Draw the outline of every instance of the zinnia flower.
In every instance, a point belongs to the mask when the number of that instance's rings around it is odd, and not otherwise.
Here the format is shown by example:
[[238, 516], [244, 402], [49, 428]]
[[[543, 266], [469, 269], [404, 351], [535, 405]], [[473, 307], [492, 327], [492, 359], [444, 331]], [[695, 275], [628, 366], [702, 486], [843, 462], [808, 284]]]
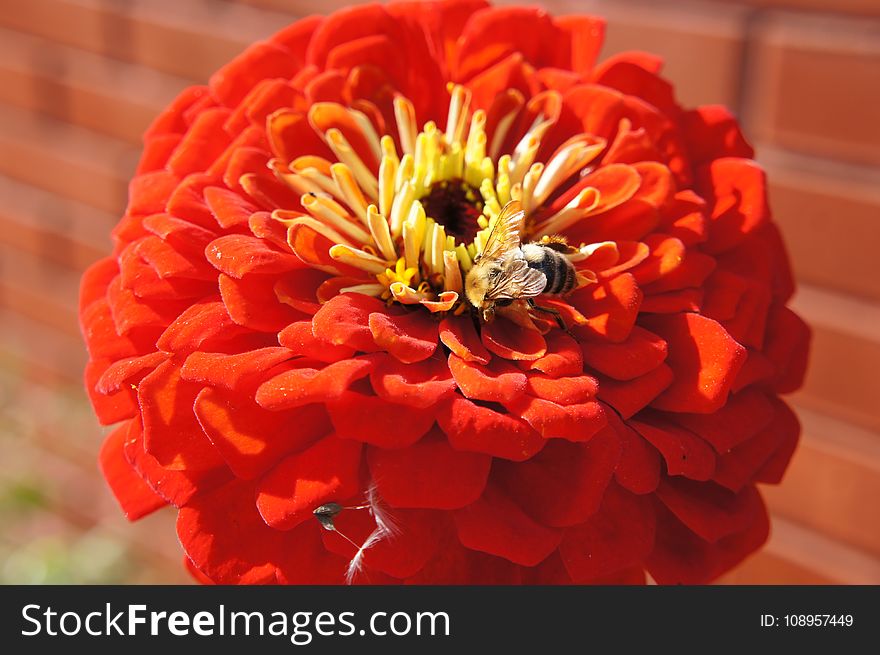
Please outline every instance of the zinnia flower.
[[[630, 52], [597, 64], [604, 22], [588, 15], [554, 18], [537, 8], [491, 7], [481, 0], [360, 6], [298, 21], [235, 59], [203, 86], [186, 89], [150, 127], [125, 214], [116, 228], [114, 254], [91, 267], [82, 280], [81, 320], [90, 355], [85, 381], [100, 422], [114, 426], [99, 456], [104, 473], [125, 514], [133, 520], [168, 504], [178, 508], [178, 533], [189, 567], [200, 580], [221, 583], [635, 583], [694, 583], [712, 580], [759, 547], [768, 535], [768, 517], [755, 483], [778, 483], [798, 440], [799, 422], [778, 395], [802, 384], [809, 332], [786, 304], [794, 289], [784, 248], [768, 210], [764, 176], [731, 113], [718, 106], [681, 109], [654, 56]], [[503, 206], [513, 199], [526, 211], [522, 243], [561, 234], [580, 284], [572, 293], [499, 306], [487, 322], [464, 297], [463, 285]]]

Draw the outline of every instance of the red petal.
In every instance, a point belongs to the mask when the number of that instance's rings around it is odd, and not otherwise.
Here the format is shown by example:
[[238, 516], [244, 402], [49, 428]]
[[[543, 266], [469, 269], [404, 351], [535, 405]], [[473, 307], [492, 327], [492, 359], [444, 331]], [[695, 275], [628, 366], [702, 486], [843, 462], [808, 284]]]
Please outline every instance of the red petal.
[[787, 450], [782, 446], [792, 442], [796, 443], [800, 430], [800, 425], [796, 415], [781, 400], [774, 403], [776, 410], [773, 420], [758, 434], [718, 458], [718, 462], [713, 480], [735, 493], [739, 492], [745, 485], [753, 481], [775, 453]]
[[665, 363], [673, 370], [674, 379], [671, 385], [653, 402], [653, 406], [666, 411], [708, 413], [716, 411], [724, 405], [731, 386], [747, 356], [746, 350], [739, 344], [715, 321], [695, 314], [687, 313], [645, 317], [643, 324], [666, 341], [670, 350]]
[[139, 421], [131, 421], [127, 438], [124, 445], [124, 453], [126, 458], [157, 495], [161, 496], [169, 503], [178, 507], [184, 505], [199, 493], [207, 492], [219, 485], [227, 482], [231, 477], [231, 472], [225, 467], [209, 471], [171, 470], [160, 465], [155, 458], [145, 451], [143, 432]]
[[536, 360], [546, 355], [547, 347], [544, 338], [538, 331], [523, 328], [509, 320], [499, 319], [483, 325], [481, 335], [483, 345], [491, 352], [505, 359], [512, 360]]
[[374, 312], [383, 312], [384, 304], [378, 299], [358, 293], [344, 293], [333, 298], [323, 305], [313, 318], [313, 331], [315, 335], [336, 345], [344, 345], [363, 352], [372, 352], [381, 348], [376, 344], [369, 326], [369, 315]]
[[606, 378], [600, 378], [598, 397], [610, 405], [625, 419], [630, 418], [653, 401], [667, 388], [673, 380], [672, 370], [665, 364], [660, 365], [644, 375], [633, 380], [620, 382]]
[[750, 486], [735, 494], [711, 482], [699, 482], [681, 478], [666, 478], [658, 487], [657, 496], [677, 518], [696, 534], [710, 543], [714, 543], [726, 536], [745, 531], [763, 509], [763, 503], [755, 487]]
[[574, 328], [576, 332], [599, 337], [614, 342], [624, 341], [630, 333], [637, 318], [643, 295], [631, 274], [624, 273], [608, 280], [602, 279], [596, 284], [577, 291], [569, 298], [570, 303], [588, 318], [588, 325]]
[[126, 212], [127, 214], [144, 216], [165, 211], [168, 200], [180, 181], [180, 177], [169, 171], [162, 170], [147, 173], [134, 177], [129, 184], [129, 200]]
[[328, 280], [328, 275], [320, 270], [306, 269], [293, 271], [281, 277], [275, 284], [275, 291], [279, 300], [306, 314], [314, 315], [321, 307], [316, 294], [320, 286]]
[[684, 136], [693, 162], [697, 164], [724, 157], [739, 157], [750, 159], [754, 156], [754, 152], [744, 138], [734, 115], [725, 107], [717, 105], [705, 105], [684, 113], [682, 117]]
[[645, 297], [641, 306], [642, 313], [669, 313], [692, 312], [699, 313], [701, 310], [701, 304], [703, 293], [703, 289], [685, 289], [677, 291], [653, 295], [649, 295]]
[[252, 486], [246, 482], [234, 481], [217, 490], [194, 501], [179, 511], [177, 522], [177, 532], [182, 545], [195, 566], [211, 579], [219, 583], [234, 583], [263, 584], [275, 582], [275, 566], [269, 558], [270, 545], [277, 547], [278, 537], [262, 522], [253, 505]]
[[610, 138], [618, 127], [623, 108], [623, 95], [607, 87], [593, 84], [578, 84], [564, 94], [564, 100], [566, 109], [571, 111], [577, 118], [577, 123], [569, 126], [569, 129], [580, 129], [583, 133], [591, 134], [605, 138]]
[[254, 483], [236, 480], [195, 500], [178, 513], [177, 530], [181, 543], [195, 566], [217, 584], [273, 584], [280, 582], [295, 584], [337, 584], [342, 583], [345, 561], [326, 552], [323, 548], [317, 523], [310, 523], [290, 532], [278, 531], [267, 526], [254, 505]]
[[708, 253], [718, 253], [731, 249], [743, 241], [746, 236], [766, 223], [770, 216], [767, 197], [765, 173], [756, 163], [748, 159], [728, 157], [714, 160], [698, 174], [697, 190], [709, 200], [711, 209], [711, 223], [708, 241], [704, 245]]
[[182, 134], [186, 131], [188, 124], [184, 116], [188, 108], [208, 94], [209, 89], [205, 86], [191, 86], [182, 90], [160, 114], [155, 118], [145, 132], [145, 137], [163, 134]]
[[267, 119], [267, 132], [272, 152], [278, 159], [284, 162], [290, 162], [300, 156], [309, 155], [315, 155], [325, 157], [332, 156], [327, 146], [311, 126], [305, 113], [301, 111], [283, 108], [271, 114]]
[[629, 380], [644, 375], [658, 366], [667, 358], [667, 346], [665, 341], [656, 335], [635, 325], [626, 341], [619, 343], [596, 343], [584, 342], [580, 343], [585, 363], [601, 373], [617, 380]]
[[307, 449], [284, 459], [258, 482], [256, 489], [256, 502], [261, 516], [273, 529], [288, 530], [313, 517], [313, 510], [322, 504], [346, 499], [361, 492], [359, 477], [362, 445], [358, 442], [342, 439], [332, 435], [322, 439]]
[[329, 363], [345, 359], [351, 358], [355, 350], [346, 346], [335, 345], [314, 335], [311, 320], [292, 322], [278, 334], [279, 343], [294, 354]]
[[[80, 325], [85, 339], [88, 352], [91, 358], [96, 360], [105, 359], [112, 361], [141, 354], [145, 350], [152, 350], [149, 346], [149, 342], [142, 344], [134, 339], [134, 335], [124, 336], [117, 333], [108, 304], [105, 299], [98, 299], [81, 312]], [[145, 346], [142, 351], [141, 345]]]
[[582, 15], [557, 17], [554, 21], [559, 28], [568, 35], [571, 41], [571, 70], [582, 75], [589, 73], [593, 67], [600, 53], [605, 33], [605, 20], [601, 17]]
[[417, 573], [435, 553], [438, 547], [444, 524], [443, 518], [438, 511], [396, 509], [391, 516], [399, 530], [394, 538], [381, 540], [368, 550], [365, 559], [368, 566], [379, 570], [399, 579], [409, 577]]
[[521, 363], [520, 367], [526, 370], [540, 371], [552, 377], [576, 376], [583, 372], [583, 357], [579, 343], [574, 339], [560, 331], [554, 331], [545, 336], [547, 348], [547, 354], [537, 360]]
[[138, 390], [138, 397], [144, 424], [144, 442], [146, 451], [162, 465], [174, 470], [208, 471], [225, 467], [223, 461], [200, 427], [193, 413], [193, 403], [202, 386], [181, 380], [179, 365], [167, 360], [141, 381]]
[[612, 483], [606, 492], [599, 512], [584, 523], [568, 529], [558, 551], [574, 583], [584, 583], [641, 564], [653, 549], [655, 532], [655, 514], [650, 499], [630, 494]]
[[465, 25], [459, 40], [457, 73], [457, 79], [466, 79], [495, 63], [512, 52], [518, 52], [530, 63], [537, 67], [550, 66], [565, 68], [571, 62], [571, 55], [565, 35], [545, 11], [536, 7], [492, 7], [475, 13]]
[[122, 277], [116, 277], [108, 289], [107, 298], [116, 332], [121, 335], [137, 334], [139, 332], [154, 332], [167, 326], [184, 310], [189, 303], [185, 300], [175, 300], [153, 301], [137, 298], [131, 290], [122, 287]]
[[212, 241], [206, 249], [205, 256], [214, 267], [232, 277], [241, 278], [247, 274], [279, 274], [303, 267], [303, 263], [291, 252], [283, 252], [272, 247], [264, 240], [244, 235], [227, 235]]
[[795, 415], [786, 407], [788, 413], [786, 429], [782, 433], [782, 442], [764, 464], [760, 468], [755, 477], [757, 481], [770, 484], [779, 484], [782, 479], [799, 442], [800, 434], [800, 426]]
[[696, 480], [704, 481], [710, 479], [715, 471], [716, 458], [711, 446], [695, 435], [673, 424], [658, 418], [646, 417], [644, 421], [629, 421], [628, 424], [659, 450], [665, 459], [667, 473], [671, 476], [682, 476]]
[[225, 124], [225, 128], [232, 133], [244, 130], [251, 125], [263, 127], [269, 115], [282, 108], [303, 108], [305, 102], [301, 92], [297, 91], [288, 81], [281, 79], [264, 79], [255, 85], [239, 105], [233, 110], [232, 114]]
[[520, 416], [545, 438], [560, 438], [576, 442], [589, 441], [607, 422], [601, 405], [595, 401], [562, 406], [550, 401], [525, 395], [505, 405], [510, 411]]
[[180, 251], [195, 254], [201, 254], [208, 243], [217, 237], [216, 233], [193, 222], [172, 216], [164, 212], [146, 217], [143, 221], [143, 227], [150, 232]]
[[576, 197], [583, 190], [589, 187], [599, 190], [599, 204], [591, 211], [590, 216], [575, 227], [575, 231], [580, 227], [588, 228], [588, 222], [596, 220], [595, 216], [619, 206], [633, 197], [639, 189], [642, 183], [639, 173], [634, 167], [624, 164], [609, 164], [600, 167], [591, 173], [578, 180], [575, 184], [553, 202], [553, 207], [560, 209]]
[[239, 325], [257, 331], [276, 332], [294, 321], [303, 317], [302, 313], [279, 301], [274, 290], [275, 276], [267, 275], [248, 275], [239, 280], [222, 274], [219, 277], [219, 288], [223, 302], [231, 318]]
[[610, 427], [615, 431], [621, 443], [622, 449], [620, 459], [615, 470], [615, 480], [626, 490], [639, 495], [650, 493], [656, 489], [661, 475], [661, 460], [659, 452], [626, 422], [622, 421], [615, 413], [606, 411]]
[[777, 372], [773, 382], [773, 388], [778, 393], [786, 393], [794, 391], [802, 386], [806, 372], [811, 336], [811, 330], [805, 322], [787, 307], [779, 307], [771, 311], [769, 318], [769, 338], [763, 352], [776, 367]]
[[499, 359], [494, 359], [487, 365], [466, 361], [451, 353], [448, 359], [449, 369], [456, 383], [466, 397], [480, 400], [496, 402], [510, 402], [524, 393], [526, 386], [526, 376], [510, 363]]
[[657, 294], [662, 292], [702, 286], [706, 280], [716, 267], [716, 262], [713, 258], [692, 250], [687, 252], [683, 262], [672, 271], [667, 273], [661, 278], [645, 286], [644, 290], [647, 295]]
[[661, 278], [668, 275], [683, 263], [685, 256], [685, 246], [679, 239], [659, 234], [655, 234], [647, 236], [644, 242], [650, 247], [650, 255], [643, 261], [630, 271], [636, 279], [640, 286], [644, 286]]
[[582, 375], [573, 377], [555, 378], [537, 374], [528, 376], [526, 390], [529, 395], [563, 405], [569, 405], [587, 402], [595, 398], [598, 388], [598, 383], [596, 379], [586, 375]]
[[371, 313], [368, 319], [369, 327], [376, 344], [404, 363], [412, 363], [424, 360], [431, 356], [437, 348], [438, 340], [438, 325], [423, 312], [417, 310], [403, 315], [393, 315], [377, 312]]
[[260, 209], [237, 193], [221, 187], [207, 187], [204, 192], [205, 201], [220, 226], [226, 229], [248, 225], [250, 216]]
[[431, 509], [456, 509], [472, 503], [481, 495], [485, 486], [492, 460], [488, 455], [455, 451], [448, 445], [445, 435], [436, 429], [432, 434], [410, 447], [397, 450], [386, 450], [372, 447], [368, 449], [367, 458], [372, 476], [378, 486], [381, 497], [392, 507], [407, 507]]
[[129, 428], [128, 424], [123, 424], [112, 431], [105, 440], [99, 455], [99, 463], [103, 474], [128, 520], [134, 521], [168, 504], [163, 498], [157, 495], [138, 474], [124, 456], [123, 447]]
[[690, 246], [703, 242], [707, 239], [708, 227], [708, 220], [705, 200], [688, 188], [675, 194], [672, 201], [664, 212], [661, 224], [663, 231], [680, 239], [685, 245]]
[[84, 372], [84, 382], [89, 399], [101, 425], [110, 425], [137, 415], [138, 407], [134, 390], [129, 386], [105, 392], [100, 387], [100, 382], [112, 367], [110, 360], [100, 359], [87, 362]]
[[371, 361], [364, 359], [348, 359], [329, 364], [320, 369], [310, 368], [296, 368], [280, 373], [261, 384], [256, 393], [256, 400], [263, 407], [270, 410], [278, 410], [289, 409], [312, 403], [324, 402], [337, 398], [350, 387], [353, 382], [367, 375], [373, 366]]
[[419, 573], [405, 581], [409, 584], [421, 585], [441, 583], [455, 585], [522, 585], [522, 568], [503, 558], [495, 557], [465, 548], [461, 545], [456, 537], [451, 537], [441, 544], [435, 557], [431, 559]]
[[156, 343], [156, 347], [161, 351], [169, 353], [189, 353], [204, 348], [218, 340], [226, 339], [241, 334], [243, 329], [233, 322], [222, 302], [210, 300], [205, 300], [190, 306], [164, 331]]
[[116, 277], [119, 271], [119, 266], [115, 258], [107, 257], [96, 262], [87, 268], [83, 274], [80, 283], [78, 308], [81, 315], [94, 303], [100, 300], [105, 301], [107, 288], [112, 280]]
[[181, 370], [181, 377], [185, 380], [204, 384], [232, 391], [251, 387], [259, 381], [265, 372], [291, 358], [292, 353], [284, 347], [269, 347], [235, 354], [195, 352], [188, 356]]
[[221, 156], [231, 142], [231, 136], [222, 128], [231, 113], [228, 109], [214, 107], [199, 113], [178, 146], [169, 158], [167, 165], [168, 169], [183, 177], [188, 174], [205, 171]]
[[204, 190], [207, 186], [216, 185], [219, 181], [212, 175], [200, 173], [195, 173], [188, 176], [180, 183], [167, 200], [167, 206], [158, 211], [165, 211], [172, 216], [189, 221], [209, 230], [217, 230], [217, 223], [206, 204], [204, 198]]
[[648, 569], [652, 577], [660, 584], [706, 584], [734, 566], [761, 546], [767, 538], [769, 531], [769, 519], [763, 507], [757, 508], [747, 529], [742, 532], [725, 537], [713, 544], [709, 544], [683, 525], [673, 514], [660, 506], [657, 511], [658, 520], [654, 550], [648, 560]]
[[224, 104], [231, 107], [236, 106], [259, 81], [269, 78], [291, 78], [299, 69], [300, 63], [286, 47], [270, 42], [259, 42], [250, 46], [229, 63], [211, 76], [210, 83], [211, 92]]
[[493, 467], [493, 475], [507, 494], [535, 519], [548, 526], [565, 527], [583, 523], [598, 510], [606, 488], [611, 480], [621, 452], [619, 440], [612, 430], [602, 430], [588, 443], [572, 443], [560, 440], [550, 440], [544, 449], [528, 461], [517, 463], [497, 461]]
[[203, 430], [236, 476], [245, 479], [255, 478], [270, 468], [283, 456], [302, 449], [333, 430], [326, 412], [320, 405], [313, 405], [286, 412], [267, 411], [242, 394], [209, 387], [202, 390], [195, 400], [194, 411]]
[[500, 458], [515, 461], [528, 460], [541, 450], [546, 443], [545, 439], [520, 418], [507, 413], [498, 412], [486, 407], [478, 405], [462, 397], [455, 396], [448, 401], [448, 405], [438, 412], [437, 420], [440, 427], [446, 434], [450, 445], [457, 450], [483, 453]]
[[[393, 535], [380, 540], [364, 552], [364, 563], [367, 570], [361, 576], [366, 584], [375, 584], [373, 573], [379, 571], [398, 579], [409, 577], [419, 572], [437, 551], [446, 529], [446, 516], [441, 512], [428, 510], [402, 509], [397, 508], [389, 513], [397, 529]], [[334, 520], [336, 531], [323, 530], [321, 535], [327, 549], [349, 560], [355, 555], [356, 548], [340, 535], [343, 534], [357, 543], [363, 543], [376, 526], [376, 522], [370, 513], [365, 511], [341, 512]]]
[[435, 418], [434, 412], [408, 405], [393, 403], [379, 397], [348, 391], [343, 394], [337, 399], [327, 403], [327, 408], [338, 436], [342, 438], [351, 439], [383, 448], [403, 448], [416, 442], [432, 427]]
[[471, 317], [467, 315], [457, 316], [449, 315], [440, 322], [439, 336], [441, 341], [456, 355], [464, 360], [487, 364], [491, 357], [490, 353], [483, 345], [477, 332]]
[[[359, 125], [345, 107], [336, 103], [315, 103], [309, 109], [309, 121], [315, 130], [321, 133], [325, 133], [331, 129], [339, 130], [366, 167], [375, 174], [378, 172], [379, 162], [376, 158], [372, 148]], [[384, 46], [390, 44], [384, 35], [370, 35], [369, 39], [379, 39], [379, 47], [380, 51], [384, 50]], [[328, 66], [331, 68], [345, 68], [337, 64]], [[361, 48], [361, 55], [366, 54], [363, 48]], [[336, 54], [342, 54], [337, 49]]]
[[335, 244], [329, 239], [316, 231], [310, 226], [306, 224], [297, 224], [290, 227], [288, 233], [288, 239], [289, 247], [300, 261], [323, 271], [338, 275], [364, 277], [363, 271], [338, 262], [329, 256], [329, 251]]
[[155, 352], [143, 356], [123, 359], [115, 362], [107, 368], [96, 385], [96, 389], [103, 394], [109, 394], [120, 390], [128, 383], [136, 385], [145, 375], [154, 369], [168, 357], [163, 353]]
[[185, 553], [182, 559], [184, 567], [186, 570], [194, 580], [196, 582], [201, 585], [215, 585], [216, 583], [198, 569], [189, 557]]
[[289, 248], [287, 237], [288, 230], [286, 226], [273, 218], [270, 212], [264, 211], [259, 211], [250, 215], [248, 222], [248, 228], [254, 236], [265, 240], [282, 249]]
[[386, 354], [378, 354], [370, 357], [375, 365], [370, 375], [371, 384], [377, 395], [389, 401], [420, 409], [431, 407], [455, 392], [456, 385], [449, 368], [441, 358], [434, 357], [417, 365], [403, 364], [398, 360]]
[[677, 414], [672, 417], [679, 424], [698, 435], [711, 444], [717, 452], [724, 453], [753, 437], [770, 423], [775, 413], [773, 406], [763, 393], [752, 390], [746, 390], [739, 393], [731, 395], [724, 407], [712, 414]]
[[543, 560], [555, 550], [562, 538], [562, 530], [545, 527], [524, 513], [522, 509], [494, 485], [488, 485], [483, 494], [477, 501], [454, 513], [459, 539], [465, 547], [502, 557], [523, 566], [534, 566]]

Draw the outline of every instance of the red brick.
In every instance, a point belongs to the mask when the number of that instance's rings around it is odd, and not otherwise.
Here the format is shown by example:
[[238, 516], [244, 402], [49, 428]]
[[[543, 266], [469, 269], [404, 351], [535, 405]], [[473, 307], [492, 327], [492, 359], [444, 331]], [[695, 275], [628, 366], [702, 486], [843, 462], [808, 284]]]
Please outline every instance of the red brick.
[[792, 307], [813, 327], [813, 339], [809, 366], [804, 388], [794, 396], [799, 403], [809, 408], [861, 426], [880, 433], [880, 413], [877, 408], [880, 395], [880, 330], [880, 306], [801, 285]]
[[797, 280], [880, 301], [880, 278], [877, 267], [877, 247], [880, 242], [880, 171], [873, 169], [794, 155], [766, 148], [758, 144], [759, 159], [768, 171], [771, 203], [775, 219], [781, 228], [792, 259]]
[[37, 111], [65, 121], [134, 143], [139, 144], [144, 130], [154, 118], [189, 82], [139, 65], [130, 64], [20, 33], [0, 29], [0, 101], [28, 110]]
[[40, 322], [54, 330], [65, 333], [73, 337], [79, 337], [77, 306], [78, 292], [78, 276], [67, 268], [57, 266], [29, 254], [0, 244], [0, 305], [29, 319]]
[[9, 367], [16, 371], [24, 383], [31, 383], [36, 380], [54, 384], [64, 383], [82, 385], [82, 376], [87, 357], [81, 337], [62, 332], [35, 320], [30, 319], [0, 304], [0, 355], [5, 367]]
[[851, 546], [880, 556], [880, 505], [870, 500], [880, 497], [880, 435], [816, 413], [803, 410], [799, 412], [803, 425], [803, 438], [781, 485], [763, 487], [771, 511]]
[[22, 2], [3, 0], [11, 9], [0, 13], [0, 25], [41, 36], [59, 42], [125, 60], [140, 63], [170, 73], [198, 80], [206, 80], [211, 73], [234, 56], [250, 43], [273, 33], [290, 21], [290, 16], [262, 9], [213, 0], [142, 0], [135, 2], [106, 2], [102, 0], [29, 0]]
[[880, 165], [880, 126], [876, 109], [880, 102], [880, 20], [810, 16], [787, 13], [771, 13], [763, 16], [751, 35], [755, 44], [749, 58], [746, 121], [752, 136], [795, 151], [871, 165]]
[[[747, 13], [736, 7], [718, 5], [714, 3], [682, 2], [671, 3], [623, 2], [616, 0], [606, 0], [588, 8], [559, 4], [559, 12], [586, 11], [604, 16], [608, 21], [603, 57], [626, 50], [641, 50], [662, 56], [666, 62], [662, 74], [674, 83], [678, 99], [685, 105], [719, 104], [736, 107]], [[554, 11], [554, 3], [546, 3], [548, 10]]]
[[0, 173], [67, 198], [74, 199], [105, 211], [119, 215], [125, 207], [129, 180], [134, 171], [139, 151], [131, 145], [57, 120], [36, 116], [8, 107], [0, 106]]
[[0, 196], [4, 201], [0, 206], [0, 242], [24, 252], [70, 269], [71, 273], [77, 275], [97, 259], [109, 253], [111, 248], [110, 231], [119, 218], [115, 215], [103, 212], [77, 202], [68, 200], [0, 176]]
[[878, 584], [880, 580], [880, 560], [793, 522], [774, 516], [770, 538], [764, 548], [748, 558], [736, 569], [722, 578], [721, 584]]
[[738, 4], [763, 9], [789, 9], [853, 14], [858, 15], [880, 15], [880, 5], [874, 0], [721, 0], [729, 4]]

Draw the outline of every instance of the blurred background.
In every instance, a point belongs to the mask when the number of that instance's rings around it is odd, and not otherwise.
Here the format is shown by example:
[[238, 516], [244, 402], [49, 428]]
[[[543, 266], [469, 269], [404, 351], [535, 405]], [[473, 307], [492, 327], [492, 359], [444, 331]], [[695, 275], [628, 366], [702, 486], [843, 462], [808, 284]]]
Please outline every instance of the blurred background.
[[[104, 484], [94, 461], [104, 432], [93, 417], [79, 382], [86, 357], [77, 326], [77, 286], [82, 270], [110, 250], [109, 233], [125, 206], [127, 182], [138, 158], [140, 133], [183, 86], [201, 82], [251, 42], [267, 36], [299, 16], [327, 12], [350, 3], [327, 0], [0, 0], [0, 526], [0, 583], [186, 583], [170, 510], [128, 525]], [[605, 54], [640, 48], [666, 57], [666, 70], [684, 105], [723, 103], [736, 111], [769, 174], [774, 214], [784, 232], [801, 285], [794, 307], [815, 329], [812, 365], [804, 390], [792, 397], [805, 428], [801, 444], [782, 487], [765, 489], [775, 521], [768, 546], [722, 580], [731, 583], [880, 583], [880, 265], [880, 0], [545, 0], [552, 13], [596, 12], [609, 19]]]

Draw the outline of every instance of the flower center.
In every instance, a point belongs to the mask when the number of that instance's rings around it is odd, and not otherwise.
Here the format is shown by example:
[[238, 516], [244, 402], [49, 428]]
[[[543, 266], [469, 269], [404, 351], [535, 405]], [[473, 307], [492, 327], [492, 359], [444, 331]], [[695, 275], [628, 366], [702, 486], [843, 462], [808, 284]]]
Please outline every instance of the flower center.
[[[367, 115], [356, 109], [321, 102], [311, 108], [308, 119], [337, 159], [333, 162], [318, 156], [306, 156], [287, 162], [274, 159], [268, 163], [276, 176], [300, 195], [305, 214], [277, 209], [272, 216], [288, 228], [288, 241], [296, 254], [321, 270], [349, 279], [353, 268], [363, 274], [349, 286], [335, 287], [339, 292], [354, 291], [405, 304], [421, 304], [433, 312], [461, 311], [465, 308], [464, 281], [477, 255], [481, 252], [503, 206], [512, 200], [521, 201], [531, 236], [537, 239], [562, 229], [584, 215], [584, 202], [596, 204], [598, 191], [583, 192], [561, 210], [535, 224], [532, 215], [566, 181], [598, 155], [606, 145], [603, 140], [583, 135], [567, 141], [543, 164], [535, 161], [543, 137], [556, 118], [535, 110], [530, 116], [530, 126], [509, 154], [498, 153], [524, 107], [515, 106], [497, 119], [490, 144], [486, 130], [487, 115], [482, 109], [469, 113], [470, 91], [451, 84], [448, 118], [445, 132], [430, 120], [419, 132], [412, 103], [402, 96], [393, 100], [398, 139], [379, 135]], [[320, 236], [330, 241], [329, 259], [313, 252], [303, 255], [297, 244], [317, 244]], [[276, 119], [281, 130], [291, 125], [282, 111], [268, 118], [270, 134]]]
[[425, 210], [426, 214], [434, 219], [436, 223], [444, 227], [447, 234], [453, 236], [458, 243], [471, 243], [480, 229], [478, 219], [482, 214], [483, 204], [479, 191], [469, 186], [462, 180], [450, 180], [433, 184], [428, 194], [420, 200]]

